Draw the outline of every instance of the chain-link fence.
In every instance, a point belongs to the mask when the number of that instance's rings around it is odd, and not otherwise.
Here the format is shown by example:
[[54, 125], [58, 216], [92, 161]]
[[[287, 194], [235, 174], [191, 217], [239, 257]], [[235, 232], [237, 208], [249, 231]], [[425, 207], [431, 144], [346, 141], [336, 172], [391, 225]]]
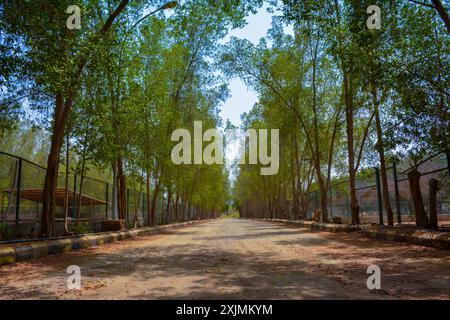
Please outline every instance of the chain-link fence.
[[[419, 185], [426, 212], [430, 212], [429, 182], [433, 179], [437, 180], [439, 184], [436, 204], [438, 225], [442, 227], [450, 227], [450, 171], [449, 166], [450, 158], [448, 152], [442, 152], [414, 163], [410, 161], [392, 162], [387, 163], [386, 173], [389, 201], [394, 217], [394, 224], [415, 224], [414, 202], [412, 197], [407, 174], [414, 167], [420, 172], [421, 176]], [[360, 212], [360, 223], [367, 223], [388, 224], [387, 217], [383, 196], [382, 180], [380, 170], [378, 167], [361, 169], [356, 178], [356, 196]], [[294, 210], [295, 206], [293, 200], [282, 201], [278, 199], [271, 209], [264, 199], [259, 200], [253, 199], [242, 204], [240, 210], [241, 216], [251, 218], [272, 218], [297, 219], [301, 214], [301, 209]], [[350, 183], [348, 177], [334, 178], [327, 192], [328, 204], [327, 209], [329, 220], [339, 216], [344, 223], [351, 223]], [[322, 195], [316, 184], [296, 208], [306, 207], [306, 219], [320, 218], [322, 206]], [[290, 205], [285, 205], [286, 201]]]
[[[419, 162], [415, 165], [405, 161], [398, 164], [391, 162], [386, 169], [389, 194], [389, 202], [393, 212], [395, 223], [415, 224], [414, 205], [407, 176], [410, 169], [415, 166], [421, 174], [420, 188], [426, 211], [429, 213], [429, 180], [436, 179], [439, 183], [439, 190], [437, 196], [437, 203], [438, 225], [443, 226], [450, 225], [450, 174], [448, 153], [442, 152]], [[387, 224], [387, 218], [382, 191], [380, 172], [379, 168], [365, 169], [356, 179], [356, 194], [360, 211], [360, 217], [361, 223], [379, 223]], [[349, 188], [349, 180], [333, 182], [328, 192], [328, 211], [329, 217], [341, 217], [344, 222], [351, 223], [351, 214]], [[321, 196], [319, 190], [315, 190], [310, 193], [307, 217], [312, 219], [314, 211], [321, 209]]]
[[[32, 239], [37, 237], [39, 233], [42, 209], [42, 198], [46, 169], [22, 158], [0, 151], [0, 222], [12, 231], [10, 237]], [[64, 225], [66, 213], [68, 218], [69, 231], [78, 228], [77, 233], [101, 232], [102, 221], [117, 218], [113, 216], [113, 187], [112, 183], [73, 173], [59, 173], [57, 181], [55, 220], [54, 224], [54, 234], [58, 236], [64, 234]], [[137, 186], [138, 190], [130, 188], [126, 193], [126, 227], [142, 227], [152, 224], [148, 222], [149, 210], [147, 195], [142, 186]], [[173, 200], [167, 211], [167, 195], [161, 192], [156, 200], [154, 223], [158, 225], [176, 222], [187, 221], [194, 218], [193, 208], [180, 201], [176, 204]], [[148, 199], [153, 200], [153, 193]]]

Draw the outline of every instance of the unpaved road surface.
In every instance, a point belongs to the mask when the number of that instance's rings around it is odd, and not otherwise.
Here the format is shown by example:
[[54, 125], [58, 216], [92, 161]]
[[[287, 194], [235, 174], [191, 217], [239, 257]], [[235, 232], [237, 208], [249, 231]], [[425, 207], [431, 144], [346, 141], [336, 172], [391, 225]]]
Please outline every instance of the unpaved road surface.
[[[450, 299], [450, 252], [395, 243], [362, 238], [357, 234], [336, 234], [312, 231], [263, 222], [233, 219], [223, 219], [173, 230], [169, 233], [120, 242], [100, 247], [43, 258], [32, 262], [0, 267], [0, 299], [403, 299], [421, 299], [425, 298]], [[70, 264], [81, 267], [82, 290], [68, 290], [66, 269]], [[381, 290], [368, 290], [366, 284], [368, 276], [367, 266], [377, 264], [381, 269]]]

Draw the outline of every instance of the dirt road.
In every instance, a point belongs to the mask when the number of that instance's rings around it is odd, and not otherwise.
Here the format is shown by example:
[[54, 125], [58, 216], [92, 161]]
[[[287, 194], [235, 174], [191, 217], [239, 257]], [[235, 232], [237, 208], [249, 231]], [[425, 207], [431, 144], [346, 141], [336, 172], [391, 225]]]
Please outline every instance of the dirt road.
[[[450, 299], [450, 252], [361, 238], [358, 234], [337, 234], [318, 232], [249, 220], [223, 219], [175, 230], [165, 234], [116, 243], [105, 246], [40, 259], [36, 261], [0, 267], [0, 299], [397, 299], [438, 298]], [[81, 267], [82, 290], [68, 290], [66, 284], [68, 276], [65, 271], [70, 264]], [[366, 284], [368, 276], [366, 270], [371, 263], [381, 267], [381, 290], [368, 290]]]

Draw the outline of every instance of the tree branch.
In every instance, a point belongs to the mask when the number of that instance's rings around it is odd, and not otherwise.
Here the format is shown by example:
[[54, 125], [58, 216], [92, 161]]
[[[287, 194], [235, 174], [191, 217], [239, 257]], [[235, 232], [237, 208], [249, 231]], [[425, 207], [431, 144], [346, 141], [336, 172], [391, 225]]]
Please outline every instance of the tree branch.
[[446, 10], [442, 4], [440, 0], [432, 0], [432, 1], [437, 12], [438, 12], [445, 24], [449, 33], [450, 33], [450, 18]]
[[410, 2], [420, 5], [428, 7], [434, 9], [436, 9], [436, 7], [431, 4], [426, 3], [414, 0], [407, 0]]
[[450, 18], [445, 8], [440, 0], [431, 0], [433, 4], [430, 4], [415, 0], [407, 0], [410, 2], [423, 6], [436, 10], [444, 22], [449, 33], [450, 33]]
[[357, 172], [359, 167], [362, 156], [363, 151], [364, 149], [364, 145], [368, 135], [369, 129], [374, 118], [375, 114], [375, 112], [373, 112], [370, 118], [367, 126], [365, 130], [361, 145], [359, 151], [356, 165], [355, 170], [355, 172]]

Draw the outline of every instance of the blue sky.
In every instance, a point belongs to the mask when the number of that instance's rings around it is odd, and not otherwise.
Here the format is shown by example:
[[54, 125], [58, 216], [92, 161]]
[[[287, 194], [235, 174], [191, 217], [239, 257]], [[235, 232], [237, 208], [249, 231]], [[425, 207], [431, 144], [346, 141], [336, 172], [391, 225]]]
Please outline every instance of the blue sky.
[[[221, 110], [220, 115], [223, 120], [224, 126], [228, 118], [234, 126], [239, 126], [241, 123], [240, 115], [245, 112], [248, 112], [258, 100], [258, 96], [252, 89], [247, 87], [240, 79], [236, 78], [229, 81], [230, 97], [220, 108]], [[248, 40], [254, 44], [257, 44], [261, 38], [266, 36], [268, 31], [271, 27], [272, 19], [272, 14], [266, 12], [267, 6], [263, 6], [256, 14], [252, 15], [247, 18], [247, 24], [244, 28], [233, 30], [220, 42], [224, 44], [228, 42], [232, 36]], [[239, 159], [239, 143], [238, 141], [227, 144], [225, 151], [226, 158], [229, 165]], [[291, 34], [293, 33], [292, 28], [285, 28], [285, 32]], [[232, 170], [229, 175], [233, 179], [234, 176]]]
[[[223, 124], [228, 119], [236, 126], [241, 124], [240, 115], [245, 112], [248, 112], [258, 100], [256, 93], [249, 88], [248, 89], [240, 79], [232, 79], [229, 83], [229, 87], [231, 96], [221, 107], [221, 112], [220, 114], [223, 120]], [[257, 13], [248, 17], [247, 20], [247, 24], [244, 28], [232, 30], [222, 42], [225, 43], [233, 36], [251, 41], [253, 44], [257, 44], [262, 37], [266, 36], [267, 32], [271, 27], [272, 19], [272, 14], [268, 14], [266, 10], [267, 6], [262, 7]], [[286, 28], [286, 32], [290, 33], [289, 28]]]

